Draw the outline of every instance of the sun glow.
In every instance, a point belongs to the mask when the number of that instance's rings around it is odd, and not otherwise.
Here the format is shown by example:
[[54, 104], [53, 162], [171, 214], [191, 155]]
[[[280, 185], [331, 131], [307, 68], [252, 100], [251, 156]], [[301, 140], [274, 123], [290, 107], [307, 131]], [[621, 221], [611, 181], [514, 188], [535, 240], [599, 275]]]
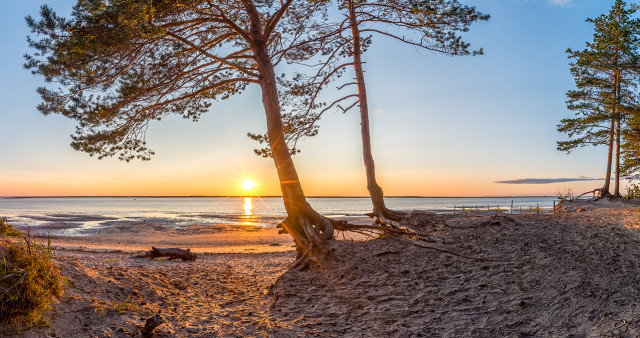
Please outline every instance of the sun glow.
[[255, 182], [249, 179], [245, 179], [242, 183], [242, 188], [246, 191], [252, 191], [255, 187], [256, 186]]

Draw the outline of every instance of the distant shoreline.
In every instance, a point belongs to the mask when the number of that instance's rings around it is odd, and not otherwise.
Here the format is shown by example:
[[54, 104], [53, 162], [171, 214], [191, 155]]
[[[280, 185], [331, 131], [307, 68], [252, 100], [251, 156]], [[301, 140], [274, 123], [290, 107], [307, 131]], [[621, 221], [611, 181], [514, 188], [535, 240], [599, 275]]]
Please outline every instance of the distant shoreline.
[[[94, 196], [1, 196], [0, 199], [24, 199], [47, 198], [126, 198], [206, 198], [243, 198], [247, 197], [264, 198], [282, 198], [282, 196], [274, 195], [259, 196], [255, 195], [218, 195], [174, 196], [101, 196], [98, 195]], [[525, 196], [385, 196], [385, 198], [423, 198], [446, 199], [480, 198], [540, 198], [557, 197], [552, 195], [527, 195]], [[308, 198], [369, 198], [369, 196], [305, 196]]]

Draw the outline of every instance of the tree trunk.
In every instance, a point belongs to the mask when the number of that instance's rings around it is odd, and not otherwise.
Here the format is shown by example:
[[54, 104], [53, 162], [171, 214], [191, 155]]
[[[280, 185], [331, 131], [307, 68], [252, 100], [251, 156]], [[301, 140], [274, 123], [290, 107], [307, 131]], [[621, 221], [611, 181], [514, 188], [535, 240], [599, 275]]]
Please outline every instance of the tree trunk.
[[[615, 129], [616, 137], [616, 148], [615, 169], [614, 196], [620, 196], [619, 188], [620, 154], [620, 132], [621, 110], [621, 80], [620, 71], [615, 71], [615, 78], [614, 82], [615, 86], [615, 108], [616, 130]], [[618, 53], [616, 53], [616, 64], [618, 61]]]
[[621, 196], [620, 191], [620, 152], [621, 144], [620, 146], [621, 138], [621, 122], [619, 118], [616, 122], [616, 151], [615, 174], [615, 180], [614, 191], [613, 195], [619, 197]]
[[[620, 196], [619, 191], [619, 181], [620, 159], [620, 131], [621, 109], [621, 81], [620, 70], [617, 68], [614, 72], [613, 82], [614, 86], [614, 102], [611, 129], [610, 128], [609, 160], [608, 167], [611, 167], [611, 162], [613, 138], [615, 134], [616, 147], [615, 160], [615, 168], [614, 191], [613, 196]], [[616, 45], [616, 54], [613, 62], [618, 65], [620, 54], [620, 46], [619, 41]], [[609, 178], [606, 183], [607, 191], [608, 192], [610, 181], [610, 168], [608, 168], [608, 174]]]
[[601, 196], [602, 197], [606, 196], [610, 196], [610, 191], [611, 169], [613, 153], [613, 149], [615, 129], [615, 119], [612, 117], [610, 130], [609, 135], [607, 167], [606, 172], [604, 185], [602, 189]]
[[353, 0], [348, 1], [349, 18], [352, 34], [353, 52], [354, 68], [358, 90], [358, 96], [361, 120], [361, 131], [363, 151], [363, 156], [366, 174], [367, 183], [367, 187], [373, 206], [373, 211], [372, 216], [377, 218], [378, 221], [389, 219], [393, 221], [398, 221], [405, 215], [403, 213], [387, 209], [385, 205], [383, 190], [377, 183], [375, 176], [375, 166], [372, 154], [369, 121], [368, 105], [365, 80], [362, 65], [361, 54], [360, 33]]
[[[298, 250], [298, 257], [300, 261], [304, 258], [316, 258], [327, 255], [326, 246], [326, 241], [332, 238], [334, 229], [330, 221], [316, 212], [307, 202], [300, 183], [297, 172], [285, 141], [274, 67], [268, 54], [268, 50], [262, 35], [259, 19], [252, 18], [251, 36], [253, 40], [252, 47], [255, 56], [258, 69], [261, 75], [260, 84], [262, 91], [262, 99], [267, 121], [267, 131], [270, 147], [280, 183], [285, 208], [288, 216], [279, 226], [293, 237]], [[249, 7], [249, 14], [257, 17], [257, 11], [252, 12]]]

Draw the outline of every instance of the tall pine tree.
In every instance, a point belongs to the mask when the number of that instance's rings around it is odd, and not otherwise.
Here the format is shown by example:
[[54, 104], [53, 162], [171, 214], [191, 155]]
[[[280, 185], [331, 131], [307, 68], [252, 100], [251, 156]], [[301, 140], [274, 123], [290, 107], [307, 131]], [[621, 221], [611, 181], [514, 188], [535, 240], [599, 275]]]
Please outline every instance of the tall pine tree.
[[567, 50], [570, 59], [575, 59], [571, 64], [571, 71], [575, 79], [576, 89], [567, 92], [567, 107], [576, 113], [576, 117], [563, 119], [558, 126], [558, 130], [568, 134], [569, 140], [558, 142], [558, 150], [569, 152], [577, 147], [589, 145], [608, 145], [608, 150], [605, 182], [600, 196], [609, 196], [613, 157], [615, 147], [615, 183], [613, 195], [620, 196], [620, 160], [622, 131], [638, 105], [636, 89], [640, 68], [638, 50], [639, 45], [640, 20], [631, 17], [638, 10], [635, 5], [628, 7], [624, 1], [616, 0], [609, 13], [587, 21], [595, 24], [593, 42], [587, 42], [586, 49], [579, 51]]
[[[363, 158], [366, 172], [367, 186], [373, 206], [373, 212], [369, 215], [374, 217], [376, 223], [393, 225], [403, 217], [404, 213], [389, 209], [385, 205], [383, 191], [376, 179], [374, 159], [372, 154], [367, 93], [363, 67], [362, 54], [370, 37], [362, 37], [362, 34], [373, 34], [391, 38], [414, 47], [451, 56], [462, 55], [481, 55], [483, 50], [469, 51], [469, 44], [463, 41], [459, 33], [468, 31], [471, 24], [487, 20], [491, 17], [478, 11], [473, 7], [463, 5], [456, 0], [435, 0], [418, 2], [401, 0], [388, 4], [379, 1], [355, 0], [346, 0], [341, 4], [346, 10], [346, 18], [341, 26], [347, 26], [347, 19], [351, 35], [350, 39], [352, 63], [354, 70], [358, 95], [357, 100], [361, 118], [361, 133], [363, 149]], [[341, 35], [348, 35], [341, 31]]]
[[78, 121], [77, 132], [72, 137], [72, 148], [100, 157], [115, 156], [127, 161], [137, 158], [147, 160], [154, 153], [146, 147], [145, 136], [149, 122], [176, 114], [196, 121], [213, 103], [244, 91], [248, 85], [257, 85], [260, 89], [267, 125], [268, 143], [280, 182], [284, 203], [288, 216], [279, 226], [291, 235], [297, 244], [299, 263], [328, 255], [328, 244], [333, 235], [335, 221], [319, 215], [307, 201], [287, 144], [275, 69], [279, 62], [296, 46], [298, 53], [290, 56], [302, 60], [312, 57], [317, 51], [308, 44], [308, 32], [323, 21], [324, 2], [286, 0], [281, 2], [254, 0], [78, 0], [70, 19], [56, 15], [47, 5], [42, 7], [39, 20], [28, 16], [27, 23], [34, 33], [28, 42], [37, 52], [27, 58], [26, 67], [55, 85], [37, 89], [43, 100], [37, 107], [44, 115], [59, 114]]

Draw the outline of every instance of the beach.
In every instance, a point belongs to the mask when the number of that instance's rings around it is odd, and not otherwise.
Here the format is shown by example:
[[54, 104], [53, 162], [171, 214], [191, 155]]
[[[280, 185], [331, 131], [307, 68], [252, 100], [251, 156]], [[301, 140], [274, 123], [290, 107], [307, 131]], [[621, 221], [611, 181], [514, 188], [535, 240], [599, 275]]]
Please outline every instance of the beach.
[[[278, 235], [278, 229], [249, 225], [244, 226], [220, 224], [214, 226], [208, 225], [193, 225], [177, 228], [169, 227], [153, 222], [121, 222], [121, 223], [81, 236], [51, 235], [49, 226], [43, 226], [33, 230], [34, 234], [43, 241], [50, 239], [53, 246], [61, 249], [70, 250], [112, 252], [116, 251], [128, 253], [133, 253], [148, 250], [153, 246], [190, 248], [194, 253], [258, 253], [292, 251], [294, 243], [290, 236]], [[25, 231], [25, 227], [18, 227], [18, 229]]]
[[[54, 258], [69, 281], [64, 294], [44, 315], [49, 324], [14, 335], [22, 337], [139, 337], [147, 319], [159, 312], [165, 322], [155, 329], [156, 337], [288, 337], [309, 336], [332, 337], [423, 337], [442, 336], [469, 337], [569, 336], [640, 336], [640, 207], [635, 203], [603, 200], [597, 202], [577, 201], [562, 203], [553, 214], [511, 215], [482, 212], [463, 212], [455, 214], [437, 214], [423, 211], [410, 213], [402, 223], [422, 233], [432, 234], [432, 241], [428, 242], [386, 236], [369, 240], [336, 240], [331, 243], [335, 259], [303, 270], [288, 270], [295, 256], [289, 235], [278, 235], [274, 228], [210, 228], [176, 233], [151, 226], [133, 229], [127, 226], [94, 236], [53, 237]], [[199, 256], [195, 262], [172, 261], [135, 257], [152, 246], [192, 248]]]

